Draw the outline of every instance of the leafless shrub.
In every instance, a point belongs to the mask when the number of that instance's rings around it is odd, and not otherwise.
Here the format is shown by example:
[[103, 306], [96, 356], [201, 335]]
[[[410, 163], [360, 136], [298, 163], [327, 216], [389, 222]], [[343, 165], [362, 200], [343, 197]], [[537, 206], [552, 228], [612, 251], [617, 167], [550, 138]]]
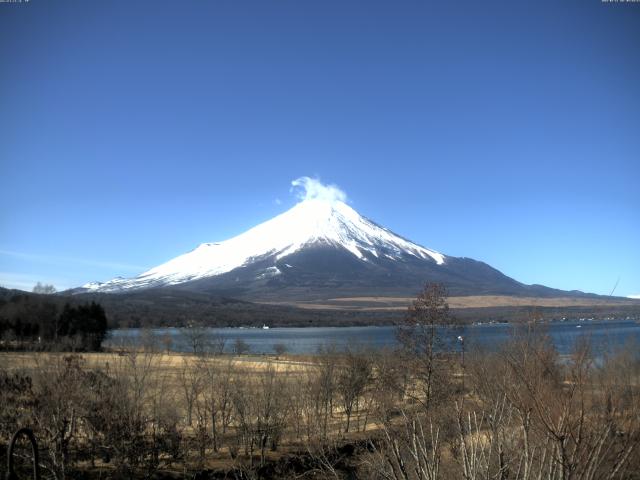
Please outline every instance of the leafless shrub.
[[249, 344], [242, 339], [240, 338], [236, 338], [233, 344], [233, 353], [237, 355], [243, 355], [249, 353], [251, 349]]
[[349, 432], [352, 415], [354, 411], [358, 409], [366, 388], [371, 380], [372, 370], [372, 364], [369, 357], [359, 352], [354, 352], [348, 349], [343, 357], [344, 364], [338, 369], [336, 385], [342, 408], [346, 417], [344, 433]]
[[400, 423], [394, 424], [385, 424], [382, 429], [381, 446], [371, 443], [373, 453], [367, 458], [368, 474], [382, 479], [397, 480], [436, 480], [440, 478], [440, 468], [442, 451], [439, 430], [433, 423], [428, 423], [426, 428], [419, 416], [409, 416], [403, 410]]
[[274, 344], [273, 349], [274, 353], [279, 357], [284, 355], [288, 350], [287, 346], [285, 344], [281, 343], [278, 343]]

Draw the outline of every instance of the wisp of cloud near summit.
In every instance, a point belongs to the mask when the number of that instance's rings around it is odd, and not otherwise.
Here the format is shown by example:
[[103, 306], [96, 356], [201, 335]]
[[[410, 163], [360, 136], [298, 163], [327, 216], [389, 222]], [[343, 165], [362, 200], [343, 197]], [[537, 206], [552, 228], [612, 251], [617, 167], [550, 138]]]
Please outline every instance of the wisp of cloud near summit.
[[301, 201], [313, 199], [317, 199], [332, 202], [337, 201], [346, 202], [347, 200], [347, 194], [335, 184], [324, 184], [318, 179], [305, 176], [296, 179], [291, 182], [291, 190], [296, 196]]

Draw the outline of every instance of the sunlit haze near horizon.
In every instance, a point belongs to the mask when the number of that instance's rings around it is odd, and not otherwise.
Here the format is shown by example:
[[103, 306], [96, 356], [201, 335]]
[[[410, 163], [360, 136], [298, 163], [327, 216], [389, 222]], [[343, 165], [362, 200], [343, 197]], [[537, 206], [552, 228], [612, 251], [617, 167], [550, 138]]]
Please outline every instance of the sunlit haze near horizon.
[[413, 242], [444, 254], [479, 259], [523, 283], [604, 294], [640, 296], [640, 4], [576, 0], [561, 2], [547, 0], [526, 4], [503, 1], [416, 2], [260, 1], [209, 2], [34, 0], [0, 6], [0, 286], [30, 290], [37, 281], [53, 284], [60, 290], [120, 276], [131, 277], [206, 243], [228, 239], [285, 211], [306, 197], [344, 201], [361, 214]]

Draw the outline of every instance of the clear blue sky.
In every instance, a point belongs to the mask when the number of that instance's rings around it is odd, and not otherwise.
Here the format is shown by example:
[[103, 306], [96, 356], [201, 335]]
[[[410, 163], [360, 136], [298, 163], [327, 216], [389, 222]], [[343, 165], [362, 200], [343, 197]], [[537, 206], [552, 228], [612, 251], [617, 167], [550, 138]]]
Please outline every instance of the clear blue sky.
[[477, 1], [203, 1], [96, 1], [34, 0], [21, 3], [0, 3], [0, 285], [29, 289], [38, 280], [64, 288], [120, 275], [131, 276], [195, 247], [198, 243], [229, 238], [295, 204], [289, 182], [305, 174], [340, 186], [358, 211], [402, 235], [446, 254], [483, 260], [522, 282], [608, 294], [620, 277], [617, 295], [640, 294], [640, 3], [603, 3], [599, 0]]

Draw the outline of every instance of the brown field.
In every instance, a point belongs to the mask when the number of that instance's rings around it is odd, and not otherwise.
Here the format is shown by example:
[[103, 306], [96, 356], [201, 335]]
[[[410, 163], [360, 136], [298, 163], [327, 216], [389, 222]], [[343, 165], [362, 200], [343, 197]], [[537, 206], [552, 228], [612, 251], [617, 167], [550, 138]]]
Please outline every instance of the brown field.
[[[221, 364], [231, 362], [239, 369], [248, 372], [263, 372], [272, 365], [278, 372], [300, 373], [308, 370], [314, 364], [298, 357], [267, 355], [255, 356], [251, 355], [235, 356], [226, 355], [222, 357], [212, 357], [207, 359], [208, 362]], [[37, 352], [0, 352], [0, 366], [5, 370], [31, 370], [56, 364], [58, 360], [71, 354], [67, 352], [59, 353]], [[184, 364], [201, 360], [201, 357], [189, 354], [174, 352], [153, 353], [153, 370], [157, 373], [164, 373], [170, 375], [177, 375]], [[94, 352], [73, 354], [82, 358], [87, 368], [93, 369], [112, 367], [123, 361], [123, 355], [115, 352]]]
[[[527, 339], [514, 341], [499, 353], [470, 353], [466, 365], [460, 355], [410, 357], [388, 353], [357, 352], [352, 354], [321, 353], [317, 355], [198, 355], [164, 352], [157, 350], [92, 353], [0, 352], [0, 371], [8, 387], [0, 391], [0, 401], [9, 417], [35, 426], [49, 472], [60, 471], [61, 452], [66, 452], [67, 464], [78, 471], [92, 472], [93, 478], [134, 478], [154, 478], [149, 475], [159, 470], [169, 478], [195, 478], [193, 473], [211, 468], [222, 475], [256, 471], [269, 463], [284, 468], [279, 475], [243, 478], [394, 479], [392, 462], [412, 462], [420, 452], [443, 472], [437, 480], [463, 479], [461, 462], [494, 458], [484, 468], [494, 468], [498, 446], [515, 465], [526, 461], [534, 472], [556, 471], [549, 459], [558, 447], [548, 438], [573, 438], [569, 460], [575, 469], [584, 468], [584, 459], [596, 451], [598, 439], [612, 439], [608, 448], [597, 455], [601, 474], [622, 471], [621, 478], [640, 467], [640, 393], [637, 389], [640, 364], [632, 351], [622, 352], [596, 368], [587, 346], [562, 360], [552, 353], [544, 337], [529, 332]], [[522, 418], [534, 423], [531, 439], [541, 456], [522, 453]], [[0, 432], [6, 440], [16, 427], [0, 422]], [[611, 436], [612, 418], [623, 435]], [[19, 383], [20, 375], [27, 375], [33, 382]], [[426, 405], [427, 381], [431, 397]], [[68, 444], [61, 445], [58, 438], [67, 438]], [[352, 394], [351, 408], [344, 402]], [[443, 443], [433, 442], [434, 432]], [[567, 422], [557, 422], [558, 418], [572, 418]]]
[[[81, 358], [84, 369], [109, 371], [130, 376], [141, 371], [151, 374], [146, 378], [156, 386], [161, 386], [164, 396], [171, 396], [182, 411], [187, 407], [183, 406], [181, 377], [204, 363], [222, 370], [231, 364], [234, 377], [241, 377], [253, 381], [272, 370], [279, 376], [293, 381], [304, 379], [313, 374], [318, 365], [318, 359], [311, 355], [235, 355], [205, 356], [186, 353], [152, 351], [154, 352], [137, 351], [135, 352], [101, 352], [81, 353], [59, 352], [0, 352], [0, 369], [9, 372], [14, 371], [40, 373], [59, 368], [70, 355]], [[339, 432], [342, 412], [337, 409], [334, 413], [335, 431]], [[137, 366], [131, 364], [132, 358], [137, 358]], [[375, 425], [370, 423], [365, 430], [369, 430]], [[362, 410], [359, 414], [366, 414]]]
[[[637, 300], [616, 297], [604, 298], [583, 298], [567, 297], [549, 298], [502, 296], [494, 295], [492, 296], [468, 296], [448, 297], [448, 304], [452, 309], [463, 308], [514, 307], [585, 307], [635, 305], [640, 304]], [[406, 310], [414, 299], [410, 297], [390, 297], [372, 296], [370, 297], [352, 297], [332, 298], [325, 300], [291, 302], [263, 302], [275, 305], [290, 305], [306, 309], [335, 310], [391, 311]]]
[[[221, 372], [231, 367], [233, 382], [240, 380], [259, 389], [261, 379], [273, 372], [284, 381], [281, 385], [287, 388], [278, 394], [286, 397], [299, 393], [289, 389], [294, 385], [301, 384], [313, 376], [319, 360], [311, 355], [232, 355], [206, 356], [184, 353], [141, 350], [137, 351], [76, 353], [66, 352], [24, 352], [0, 351], [0, 370], [8, 373], [19, 372], [41, 380], [49, 376], [59, 375], [69, 356], [81, 358], [82, 369], [106, 372], [115, 377], [126, 378], [133, 383], [141, 381], [144, 386], [145, 408], [151, 408], [158, 395], [173, 405], [185, 423], [183, 432], [186, 438], [195, 439], [198, 434], [197, 424], [187, 422], [187, 404], [184, 395], [186, 389], [193, 388], [194, 373], [206, 364]], [[346, 437], [342, 430], [346, 416], [336, 401], [328, 426], [329, 435], [344, 439], [357, 439], [366, 433], [379, 429], [380, 425], [364, 404], [352, 413], [352, 430]], [[207, 447], [207, 461], [199, 468], [225, 469], [233, 467], [229, 446], [221, 446], [215, 453]], [[273, 461], [293, 452], [304, 451], [307, 447], [298, 436], [289, 435], [277, 451], [266, 450], [265, 459]], [[189, 452], [187, 456], [195, 456], [195, 452]], [[201, 398], [203, 390], [196, 397]]]

